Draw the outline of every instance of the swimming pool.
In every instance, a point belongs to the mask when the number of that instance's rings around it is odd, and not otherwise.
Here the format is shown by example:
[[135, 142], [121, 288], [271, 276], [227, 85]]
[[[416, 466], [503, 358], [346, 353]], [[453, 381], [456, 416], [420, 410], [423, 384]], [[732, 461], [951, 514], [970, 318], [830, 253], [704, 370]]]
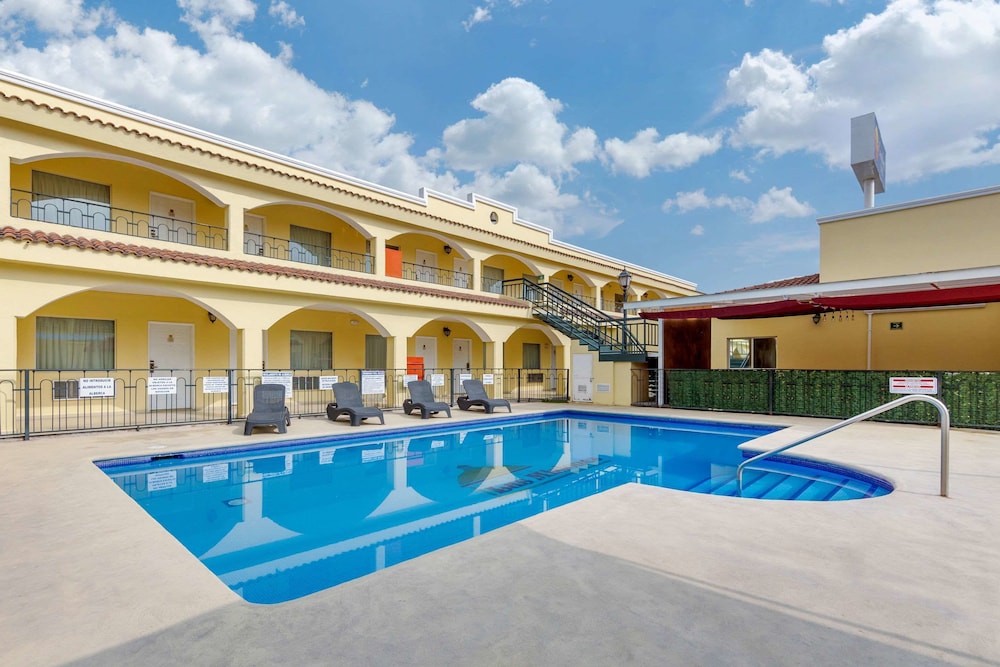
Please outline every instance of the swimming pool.
[[[388, 430], [365, 436], [353, 434], [259, 447], [233, 448], [99, 461], [97, 465], [220, 579], [251, 603], [276, 603], [302, 597], [627, 482], [724, 495], [736, 495], [735, 468], [745, 455], [737, 446], [778, 428], [688, 420], [654, 419], [565, 411], [541, 417], [514, 417], [418, 429]], [[756, 498], [842, 500], [882, 495], [892, 489], [886, 481], [824, 464], [780, 459], [745, 472], [743, 496]]]

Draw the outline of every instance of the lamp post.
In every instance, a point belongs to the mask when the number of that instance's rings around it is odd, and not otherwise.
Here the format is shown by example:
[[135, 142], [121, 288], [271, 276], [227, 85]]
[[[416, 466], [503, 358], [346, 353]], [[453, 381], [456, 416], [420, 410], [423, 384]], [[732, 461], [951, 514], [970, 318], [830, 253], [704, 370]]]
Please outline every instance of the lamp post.
[[627, 270], [627, 268], [623, 268], [622, 272], [618, 276], [619, 283], [623, 291], [622, 322], [622, 326], [623, 330], [622, 335], [622, 339], [623, 349], [626, 349], [627, 343], [627, 311], [626, 307], [628, 295], [628, 291], [631, 283], [632, 276]]

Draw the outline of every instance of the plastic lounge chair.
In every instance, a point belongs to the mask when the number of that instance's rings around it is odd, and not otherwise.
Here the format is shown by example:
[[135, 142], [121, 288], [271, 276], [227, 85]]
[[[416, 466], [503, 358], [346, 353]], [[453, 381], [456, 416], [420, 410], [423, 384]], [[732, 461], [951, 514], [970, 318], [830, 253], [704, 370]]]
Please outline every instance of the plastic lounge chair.
[[450, 418], [451, 416], [450, 404], [436, 400], [431, 384], [425, 380], [409, 381], [407, 385], [410, 394], [410, 398], [404, 400], [403, 407], [405, 414], [409, 415], [414, 410], [419, 410], [422, 419], [428, 419], [430, 415], [445, 411]]
[[496, 407], [505, 406], [509, 412], [513, 412], [509, 401], [501, 398], [497, 399], [490, 398], [480, 380], [463, 380], [462, 383], [467, 395], [456, 397], [458, 405], [461, 410], [468, 410], [474, 406], [482, 406], [487, 414], [491, 414]]
[[364, 419], [376, 417], [384, 424], [384, 416], [382, 411], [379, 407], [363, 405], [361, 392], [357, 384], [350, 382], [339, 382], [332, 385], [336, 402], [327, 405], [327, 415], [330, 420], [335, 421], [342, 415], [348, 415], [352, 426], [359, 426]]
[[251, 435], [254, 428], [260, 426], [276, 426], [279, 433], [286, 433], [286, 427], [290, 425], [290, 413], [285, 404], [285, 386], [280, 384], [261, 384], [254, 387], [252, 411], [247, 415], [244, 430], [244, 435]]

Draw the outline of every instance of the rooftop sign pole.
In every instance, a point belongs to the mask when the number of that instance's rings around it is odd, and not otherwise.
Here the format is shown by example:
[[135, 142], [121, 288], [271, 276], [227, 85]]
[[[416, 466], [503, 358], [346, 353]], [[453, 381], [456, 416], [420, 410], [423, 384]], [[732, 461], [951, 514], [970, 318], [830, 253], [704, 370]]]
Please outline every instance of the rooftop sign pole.
[[864, 193], [864, 208], [874, 208], [874, 195], [885, 192], [885, 150], [876, 118], [874, 113], [851, 118], [851, 165]]

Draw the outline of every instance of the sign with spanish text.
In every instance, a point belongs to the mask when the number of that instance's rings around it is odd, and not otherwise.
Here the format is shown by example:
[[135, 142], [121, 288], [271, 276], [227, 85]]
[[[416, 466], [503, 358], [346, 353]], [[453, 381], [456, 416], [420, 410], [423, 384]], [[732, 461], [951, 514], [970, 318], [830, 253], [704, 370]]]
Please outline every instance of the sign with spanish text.
[[319, 377], [319, 386], [320, 390], [332, 390], [334, 384], [338, 383], [340, 380], [338, 375], [326, 376], [324, 375]]
[[115, 393], [114, 378], [80, 378], [78, 381], [78, 397], [83, 398], [106, 397], [114, 397]]
[[938, 382], [936, 377], [891, 377], [889, 383], [889, 392], [893, 394], [938, 394]]
[[385, 373], [382, 371], [370, 371], [364, 370], [361, 375], [361, 394], [372, 394], [385, 395], [386, 391], [385, 386]]
[[262, 371], [261, 384], [279, 384], [285, 387], [286, 398], [292, 397], [292, 377], [293, 375], [291, 371]]
[[228, 377], [206, 377], [202, 379], [203, 385], [203, 394], [224, 394], [229, 392]]
[[148, 378], [147, 391], [149, 395], [177, 395], [177, 378], [170, 376], [155, 376]]
[[434, 387], [441, 387], [445, 385], [445, 374], [431, 374], [431, 385]]
[[482, 376], [482, 381], [483, 385], [494, 385], [494, 374], [490, 373], [484, 373]]

